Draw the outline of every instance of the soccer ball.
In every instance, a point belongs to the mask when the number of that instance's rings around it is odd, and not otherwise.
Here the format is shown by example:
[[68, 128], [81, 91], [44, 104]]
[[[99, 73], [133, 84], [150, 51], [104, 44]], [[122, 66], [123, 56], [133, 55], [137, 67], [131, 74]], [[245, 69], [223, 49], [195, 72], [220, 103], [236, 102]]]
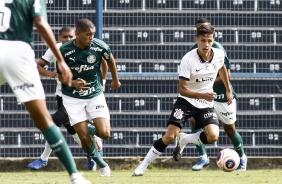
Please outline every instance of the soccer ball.
[[240, 162], [240, 158], [237, 152], [232, 149], [227, 148], [220, 151], [217, 156], [216, 163], [217, 161], [217, 166], [222, 170], [226, 172], [230, 172], [236, 170]]

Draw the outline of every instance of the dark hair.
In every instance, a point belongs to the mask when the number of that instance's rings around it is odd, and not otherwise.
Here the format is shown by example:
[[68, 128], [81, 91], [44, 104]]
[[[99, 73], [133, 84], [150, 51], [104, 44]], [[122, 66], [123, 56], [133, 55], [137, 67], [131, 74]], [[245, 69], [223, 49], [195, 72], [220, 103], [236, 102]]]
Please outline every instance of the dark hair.
[[199, 26], [196, 30], [196, 35], [197, 37], [207, 34], [207, 35], [211, 35], [212, 34], [214, 38], [215, 36], [215, 30], [213, 26], [209, 25], [201, 25], [203, 26]]
[[62, 27], [59, 31], [59, 35], [60, 35], [64, 32], [69, 32], [74, 31], [74, 28], [69, 26], [66, 26]]
[[81, 19], [77, 21], [76, 26], [76, 31], [82, 32], [85, 31], [90, 28], [95, 28], [95, 26], [92, 21], [91, 21], [88, 19]]
[[206, 18], [200, 18], [202, 19], [198, 19], [196, 22], [196, 24], [203, 23], [207, 23], [211, 24], [210, 20]]

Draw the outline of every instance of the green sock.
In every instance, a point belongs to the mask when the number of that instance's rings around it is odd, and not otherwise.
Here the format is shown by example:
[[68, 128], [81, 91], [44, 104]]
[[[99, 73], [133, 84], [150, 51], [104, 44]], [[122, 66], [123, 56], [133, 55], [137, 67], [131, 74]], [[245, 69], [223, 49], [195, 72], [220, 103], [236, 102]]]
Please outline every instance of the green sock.
[[54, 153], [59, 159], [65, 167], [70, 175], [73, 173], [77, 173], [78, 171], [76, 167], [76, 165], [70, 150], [62, 134], [58, 129], [56, 125], [53, 125], [49, 127], [49, 128], [42, 132], [45, 138], [52, 149], [52, 150]]
[[236, 133], [232, 139], [231, 139], [234, 146], [235, 151], [240, 155], [238, 156], [242, 157], [244, 154], [243, 142], [241, 136], [237, 131]]
[[94, 135], [96, 135], [96, 127], [90, 124], [88, 126], [88, 130], [89, 134], [93, 136]]
[[[204, 144], [199, 144], [201, 145], [196, 145], [196, 147], [200, 155], [200, 156], [205, 155], [206, 155], [206, 151], [205, 146]], [[201, 131], [203, 130], [201, 129], [192, 129], [191, 127], [191, 132], [194, 133]]]
[[99, 153], [95, 145], [95, 144], [92, 143], [92, 145], [90, 149], [84, 151], [99, 165], [100, 168], [103, 168], [108, 165], [103, 159]]

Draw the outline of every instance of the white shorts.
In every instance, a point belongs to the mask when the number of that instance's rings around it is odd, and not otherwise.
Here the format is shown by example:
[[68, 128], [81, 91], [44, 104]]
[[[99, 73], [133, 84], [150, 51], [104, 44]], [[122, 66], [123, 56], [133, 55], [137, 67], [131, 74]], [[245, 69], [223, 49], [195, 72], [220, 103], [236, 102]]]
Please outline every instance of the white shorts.
[[0, 86], [6, 82], [7, 82], [16, 96], [19, 102], [23, 102], [22, 103], [38, 99], [45, 99], [44, 89], [43, 89], [36, 63], [35, 58], [34, 52], [29, 44], [21, 41], [12, 41], [0, 40]]
[[105, 97], [103, 93], [101, 93], [101, 94], [97, 96], [90, 99], [80, 99], [67, 96], [63, 94], [62, 99], [63, 97], [63, 103], [66, 110], [69, 116], [69, 118], [71, 126], [72, 126], [78, 123], [89, 119], [100, 118], [110, 119], [110, 116], [108, 107], [106, 103]]
[[237, 120], [236, 117], [237, 110], [236, 103], [236, 99], [233, 99], [233, 101], [229, 106], [225, 101], [224, 103], [220, 102], [218, 102], [214, 101], [214, 110], [219, 120], [223, 123], [227, 125], [229, 125], [233, 124]]

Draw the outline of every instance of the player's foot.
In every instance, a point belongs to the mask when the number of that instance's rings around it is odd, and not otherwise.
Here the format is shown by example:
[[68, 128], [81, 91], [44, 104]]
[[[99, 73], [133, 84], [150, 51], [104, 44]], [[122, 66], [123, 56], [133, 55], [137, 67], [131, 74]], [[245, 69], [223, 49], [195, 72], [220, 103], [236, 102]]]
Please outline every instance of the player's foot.
[[92, 170], [95, 164], [94, 160], [87, 154], [87, 164], [88, 170]]
[[111, 175], [111, 171], [108, 165], [105, 167], [100, 169], [100, 176], [105, 177], [109, 177]]
[[92, 141], [95, 143], [98, 150], [99, 151], [103, 150], [102, 149], [102, 142], [101, 138], [95, 135], [92, 136]]
[[91, 184], [91, 182], [87, 180], [79, 173], [73, 173], [70, 177], [72, 184]]
[[182, 153], [186, 145], [186, 143], [184, 143], [183, 138], [183, 136], [186, 134], [184, 133], [179, 133], [179, 135], [176, 139], [177, 144], [173, 151], [173, 157], [175, 161], [179, 161], [181, 159]]
[[195, 164], [192, 168], [193, 171], [199, 171], [204, 167], [208, 166], [210, 163], [210, 162], [209, 158], [206, 159], [202, 157], [200, 157], [196, 165]]
[[132, 176], [143, 176], [143, 175], [145, 172], [146, 171], [138, 168], [138, 167], [134, 170], [134, 174], [133, 172]]
[[45, 161], [40, 158], [38, 158], [38, 159], [34, 161], [27, 165], [27, 167], [33, 170], [38, 170], [47, 165], [48, 161]]
[[240, 157], [240, 161], [239, 165], [236, 170], [239, 171], [246, 171], [247, 169], [247, 158], [245, 154], [241, 159]]

